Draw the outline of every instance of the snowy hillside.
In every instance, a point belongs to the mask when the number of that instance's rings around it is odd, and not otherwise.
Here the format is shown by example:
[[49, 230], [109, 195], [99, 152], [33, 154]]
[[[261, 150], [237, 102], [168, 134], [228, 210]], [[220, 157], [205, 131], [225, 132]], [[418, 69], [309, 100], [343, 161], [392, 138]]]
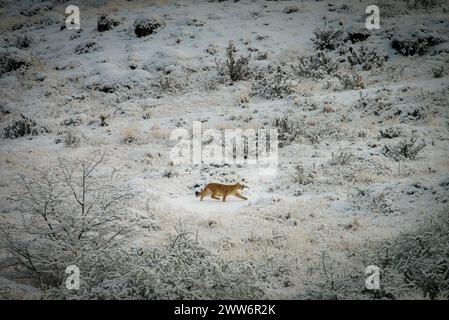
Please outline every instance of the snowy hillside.
[[[380, 11], [380, 29], [368, 30], [365, 25], [367, 1], [336, 0], [330, 1], [231, 1], [79, 1], [80, 30], [67, 29], [65, 9], [71, 3], [59, 1], [0, 1], [0, 131], [0, 211], [2, 227], [0, 235], [0, 297], [9, 298], [246, 298], [296, 299], [301, 298], [447, 298], [449, 288], [437, 279], [433, 290], [422, 289], [427, 280], [403, 287], [405, 270], [401, 260], [401, 240], [429, 227], [429, 219], [437, 219], [440, 230], [427, 232], [438, 236], [440, 248], [448, 247], [449, 151], [449, 15], [446, 1], [377, 1]], [[169, 155], [175, 143], [169, 138], [174, 129], [183, 128], [190, 132], [195, 121], [204, 129], [278, 129], [279, 140], [277, 173], [267, 176], [248, 165], [175, 165]], [[207, 197], [201, 202], [194, 194], [210, 182], [243, 183], [248, 201], [233, 197], [224, 203]], [[380, 292], [365, 292], [365, 267], [378, 262], [390, 240], [395, 241], [390, 265], [383, 266], [387, 282]], [[64, 269], [71, 264], [79, 265], [81, 277], [80, 291], [66, 290]], [[418, 271], [439, 258], [437, 249], [426, 262], [417, 261]], [[327, 272], [333, 272], [337, 286], [329, 286]], [[85, 188], [83, 176], [91, 183]]]

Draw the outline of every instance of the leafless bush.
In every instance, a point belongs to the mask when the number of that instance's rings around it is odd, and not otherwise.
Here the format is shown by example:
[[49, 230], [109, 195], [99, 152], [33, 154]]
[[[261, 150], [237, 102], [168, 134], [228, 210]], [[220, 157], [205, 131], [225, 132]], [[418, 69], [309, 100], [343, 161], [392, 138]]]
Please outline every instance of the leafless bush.
[[97, 256], [99, 251], [113, 248], [123, 241], [129, 235], [124, 226], [120, 223], [122, 210], [130, 197], [130, 193], [116, 186], [113, 175], [107, 177], [98, 175], [99, 169], [104, 160], [105, 153], [98, 153], [90, 158], [70, 163], [62, 158], [56, 167], [48, 169], [37, 169], [33, 176], [21, 176], [19, 191], [10, 198], [16, 206], [20, 216], [13, 221], [2, 221], [0, 229], [2, 245], [28, 273], [32, 275], [41, 287], [61, 285], [66, 267], [72, 264], [77, 264], [85, 255]]
[[348, 60], [351, 66], [360, 66], [362, 70], [372, 70], [370, 69], [381, 67], [388, 58], [388, 56], [383, 56], [373, 49], [363, 46], [356, 51], [350, 46], [349, 51], [350, 55], [348, 55]]
[[226, 50], [227, 60], [224, 62], [216, 60], [216, 68], [218, 72], [221, 76], [227, 76], [232, 81], [245, 80], [249, 78], [250, 74], [249, 64], [250, 56], [237, 56], [237, 50], [233, 42], [230, 41]]
[[363, 273], [353, 267], [347, 266], [343, 266], [342, 262], [333, 258], [327, 253], [324, 250], [320, 255], [316, 267], [310, 269], [309, 274], [317, 274], [318, 278], [317, 280], [306, 280], [306, 289], [301, 298], [309, 299], [330, 300], [353, 299], [361, 299], [363, 288], [364, 288]]

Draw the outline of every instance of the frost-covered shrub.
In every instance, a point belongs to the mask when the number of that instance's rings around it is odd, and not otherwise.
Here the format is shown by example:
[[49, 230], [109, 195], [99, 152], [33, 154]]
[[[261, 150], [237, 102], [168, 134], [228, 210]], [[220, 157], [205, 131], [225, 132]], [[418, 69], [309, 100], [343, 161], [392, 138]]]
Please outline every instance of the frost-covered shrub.
[[103, 14], [98, 18], [97, 25], [97, 31], [102, 32], [106, 31], [111, 30], [120, 24], [121, 22], [120, 18], [113, 14]]
[[416, 54], [422, 56], [427, 50], [427, 49], [444, 41], [439, 37], [425, 30], [416, 30], [418, 31], [411, 32], [404, 34], [400, 34], [395, 36], [392, 41], [392, 48], [396, 50], [399, 53], [404, 56], [411, 56]]
[[122, 133], [121, 142], [124, 144], [129, 144], [140, 143], [142, 139], [141, 140], [141, 136], [138, 130], [134, 128], [130, 127], [122, 129]]
[[402, 131], [401, 128], [397, 127], [387, 127], [389, 128], [381, 129], [379, 131], [379, 138], [390, 139], [396, 138], [401, 136], [402, 135]]
[[361, 28], [358, 24], [354, 25], [353, 25], [346, 28], [346, 32], [348, 40], [351, 41], [352, 44], [364, 41], [371, 35], [369, 29], [368, 31], [365, 27]]
[[334, 50], [344, 43], [345, 39], [344, 38], [344, 31], [340, 28], [337, 29], [329, 26], [325, 26], [324, 28], [314, 30], [314, 34], [315, 38], [312, 39], [315, 49], [320, 50]]
[[183, 92], [188, 86], [190, 82], [189, 81], [190, 76], [188, 72], [177, 69], [173, 69], [167, 68], [156, 74], [153, 78], [151, 82], [151, 86], [157, 96], [161, 96], [167, 94], [175, 94]]
[[164, 27], [165, 25], [165, 20], [160, 17], [156, 16], [154, 17], [149, 18], [143, 17], [139, 17], [134, 21], [133, 26], [134, 32], [137, 37], [144, 37], [152, 34], [157, 32], [158, 30], [159, 29]]
[[48, 290], [45, 298], [52, 299], [58, 298], [73, 299], [197, 299], [251, 299], [263, 297], [263, 291], [257, 286], [258, 280], [257, 273], [253, 271], [251, 265], [245, 261], [227, 262], [207, 250], [185, 233], [179, 233], [170, 242], [155, 248], [140, 247], [128, 249], [103, 250], [94, 255], [85, 256], [78, 259], [77, 264], [83, 272], [80, 289], [72, 292], [64, 288]]
[[362, 46], [358, 50], [354, 50], [351, 46], [349, 50], [348, 60], [351, 66], [359, 66], [363, 70], [369, 70], [380, 67], [384, 64], [384, 62], [388, 60], [388, 56], [378, 53], [375, 49], [366, 47], [367, 46]]
[[407, 7], [411, 9], [427, 9], [432, 8], [443, 5], [445, 2], [445, 0], [407, 0]]
[[27, 66], [31, 65], [32, 60], [30, 55], [26, 52], [18, 48], [10, 47], [11, 48], [3, 49], [5, 48], [0, 49], [0, 76], [7, 72], [13, 71], [18, 69], [23, 66], [27, 67]]
[[13, 120], [4, 130], [4, 138], [14, 139], [25, 136], [30, 135], [34, 135], [34, 136], [47, 133], [50, 131], [46, 127], [37, 125], [35, 121], [21, 114], [19, 119]]
[[281, 147], [294, 141], [300, 134], [300, 129], [297, 121], [291, 120], [289, 117], [286, 116], [282, 117], [275, 117], [271, 125], [278, 130], [278, 134], [279, 146]]
[[316, 266], [312, 267], [308, 273], [314, 277], [309, 276], [305, 281], [305, 291], [301, 293], [299, 298], [304, 299], [332, 300], [353, 299], [360, 299], [362, 295], [362, 291], [364, 287], [364, 274], [359, 271], [353, 266], [346, 264], [342, 261], [330, 256], [327, 252], [322, 251], [320, 256], [315, 262]]
[[296, 81], [292, 80], [292, 71], [290, 67], [284, 64], [275, 66], [270, 65], [265, 69], [259, 69], [254, 76], [254, 80], [252, 84], [252, 94], [255, 95], [260, 96], [266, 99], [278, 99], [286, 97], [292, 94], [296, 91], [297, 83]]
[[300, 10], [299, 6], [295, 5], [290, 5], [292, 6], [288, 6], [284, 8], [283, 12], [287, 14], [295, 13], [300, 12]]
[[80, 133], [74, 130], [69, 130], [65, 132], [63, 136], [63, 142], [65, 147], [72, 148], [76, 148], [80, 146], [81, 142], [81, 138]]
[[442, 78], [444, 74], [445, 68], [444, 70], [444, 65], [440, 65], [442, 66], [436, 68], [432, 68], [432, 72], [433, 78]]
[[378, 247], [378, 251], [376, 264], [381, 266], [388, 271], [393, 270], [401, 275], [400, 282], [396, 286], [417, 290], [424, 297], [432, 299], [440, 298], [445, 299], [449, 299], [449, 257], [446, 250], [449, 246], [449, 213], [447, 210], [428, 219], [415, 230], [404, 232], [395, 239], [391, 241], [387, 241]]
[[245, 80], [249, 78], [250, 74], [249, 64], [250, 56], [237, 56], [238, 51], [232, 41], [230, 41], [226, 50], [226, 56], [227, 58], [225, 62], [220, 61], [216, 60], [216, 68], [218, 72], [221, 76], [229, 77], [230, 80], [233, 81]]
[[355, 72], [350, 72], [336, 73], [335, 76], [340, 82], [344, 90], [362, 89], [364, 88], [364, 84], [363, 79], [360, 74], [354, 71]]
[[32, 173], [20, 177], [17, 186], [16, 193], [10, 197], [17, 211], [21, 213], [21, 219], [7, 220], [3, 218], [0, 224], [1, 244], [19, 265], [25, 268], [22, 272], [36, 281], [36, 285], [43, 287], [62, 285], [66, 267], [76, 263], [85, 256], [97, 256], [100, 250], [111, 250], [123, 242], [129, 234], [127, 224], [121, 223], [124, 210], [129, 204], [130, 194], [127, 189], [123, 189], [107, 169], [100, 174], [105, 153], [95, 153], [92, 157], [72, 162], [61, 158], [56, 166], [43, 169], [37, 168]]
[[103, 51], [103, 47], [95, 41], [93, 40], [91, 40], [84, 43], [78, 45], [75, 49], [75, 53], [80, 54], [84, 54], [92, 52], [101, 51]]
[[294, 170], [293, 179], [294, 182], [300, 185], [306, 185], [314, 183], [315, 176], [316, 172], [312, 170], [304, 168], [303, 166], [299, 164], [300, 165], [295, 166]]
[[328, 56], [324, 53], [319, 50], [316, 54], [308, 56], [301, 56], [294, 60], [292, 64], [292, 68], [297, 75], [303, 77], [310, 77], [320, 79], [332, 74], [338, 70], [338, 62]]
[[359, 97], [355, 104], [355, 108], [367, 114], [372, 115], [378, 116], [382, 114], [386, 114], [385, 112], [390, 110], [393, 105], [390, 99], [388, 94], [382, 92], [373, 97], [369, 97], [360, 93]]
[[355, 157], [353, 153], [349, 150], [340, 148], [336, 153], [337, 154], [332, 154], [331, 164], [334, 165], [341, 165], [341, 166], [349, 164]]
[[413, 137], [407, 140], [405, 139], [394, 145], [385, 145], [383, 148], [382, 153], [386, 156], [398, 161], [406, 159], [415, 160], [418, 154], [426, 145], [424, 140], [418, 141], [417, 137]]
[[[447, 250], [449, 243], [449, 213], [444, 211], [429, 218], [414, 230], [403, 232], [391, 240], [386, 240], [376, 244], [373, 249], [369, 242], [353, 252], [348, 260], [338, 259], [325, 252], [315, 261], [316, 265], [310, 268], [309, 276], [305, 282], [306, 291], [299, 296], [303, 299], [392, 299], [390, 300], [415, 298], [444, 299], [449, 299], [449, 258], [447, 254]], [[364, 270], [369, 265], [379, 266], [380, 274], [379, 289], [367, 289], [365, 285], [366, 277]]]
[[13, 35], [9, 36], [8, 35], [4, 37], [5, 44], [6, 44], [11, 47], [15, 47], [21, 49], [28, 48], [30, 47], [32, 42], [33, 42], [33, 38], [30, 36], [26, 34], [18, 34], [14, 36]]

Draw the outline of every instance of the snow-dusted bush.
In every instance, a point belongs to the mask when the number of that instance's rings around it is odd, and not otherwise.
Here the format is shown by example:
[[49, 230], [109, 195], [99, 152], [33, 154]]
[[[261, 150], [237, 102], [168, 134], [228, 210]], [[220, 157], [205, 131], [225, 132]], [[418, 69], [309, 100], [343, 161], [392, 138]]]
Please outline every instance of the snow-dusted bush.
[[440, 65], [442, 66], [436, 68], [432, 68], [432, 74], [434, 78], [439, 78], [443, 77], [444, 73], [445, 70], [444, 65]]
[[[349, 260], [339, 259], [323, 251], [320, 257], [315, 260], [316, 267], [311, 268], [310, 276], [305, 281], [306, 288], [305, 292], [300, 294], [300, 298], [307, 299], [400, 299], [412, 297], [434, 299], [449, 299], [449, 258], [446, 253], [449, 243], [449, 214], [446, 210], [430, 217], [416, 229], [402, 233], [391, 240], [386, 240], [372, 246], [362, 246], [351, 253]], [[362, 272], [368, 265], [374, 265], [380, 268], [380, 288], [372, 290], [366, 289], [365, 283], [366, 275]]]
[[13, 139], [29, 135], [38, 135], [47, 133], [50, 131], [46, 127], [37, 125], [35, 121], [21, 114], [19, 119], [13, 120], [4, 130], [4, 137], [6, 138]]
[[390, 115], [386, 113], [391, 109], [393, 105], [389, 97], [388, 93], [381, 92], [373, 97], [369, 97], [360, 93], [359, 97], [355, 104], [355, 108], [367, 114], [372, 115], [378, 116], [384, 113], [384, 117]]
[[419, 141], [415, 136], [411, 138], [402, 140], [398, 143], [394, 145], [385, 145], [383, 148], [382, 153], [386, 156], [398, 161], [406, 159], [415, 160], [418, 154], [427, 144], [423, 140]]
[[65, 147], [74, 148], [76, 148], [80, 146], [81, 142], [81, 138], [80, 133], [75, 130], [68, 130], [64, 133], [63, 138], [63, 142]]
[[349, 164], [355, 157], [351, 150], [345, 149], [340, 148], [335, 154], [332, 153], [331, 165], [339, 165], [341, 166]]
[[305, 185], [312, 184], [314, 181], [316, 172], [315, 171], [308, 168], [304, 168], [304, 166], [300, 164], [296, 166], [295, 166], [294, 170], [293, 179], [294, 182], [300, 185]]
[[335, 76], [340, 82], [344, 90], [362, 89], [364, 88], [364, 84], [363, 79], [360, 74], [354, 71], [350, 72], [336, 73]]
[[172, 72], [169, 70], [163, 70], [165, 71], [158, 72], [156, 76], [152, 79], [151, 86], [153, 88], [154, 92], [157, 96], [168, 94], [176, 94], [181, 92], [185, 90], [189, 83], [189, 73], [178, 70]]
[[259, 69], [254, 76], [254, 80], [252, 84], [252, 94], [255, 95], [260, 96], [266, 99], [276, 99], [283, 98], [292, 94], [295, 92], [297, 86], [297, 82], [292, 79], [292, 72], [291, 67], [284, 64], [274, 66], [270, 65], [266, 68]]
[[165, 25], [165, 20], [162, 18], [157, 16], [149, 18], [143, 17], [142, 16], [137, 18], [136, 19], [133, 24], [133, 26], [134, 32], [137, 37], [144, 37], [152, 34], [157, 32], [158, 30], [159, 29], [164, 27]]
[[394, 37], [392, 41], [392, 48], [396, 50], [399, 53], [404, 56], [410, 56], [416, 54], [422, 56], [427, 50], [427, 49], [440, 43], [444, 40], [440, 37], [426, 30], [416, 30], [403, 34], [399, 34]]
[[321, 79], [336, 72], [338, 69], [338, 62], [328, 56], [324, 53], [319, 50], [316, 54], [308, 56], [300, 56], [295, 59], [292, 64], [292, 68], [297, 75], [303, 77], [310, 77], [314, 78]]
[[32, 42], [33, 42], [33, 38], [27, 34], [23, 33], [24, 34], [19, 34], [8, 36], [7, 34], [4, 38], [5, 44], [9, 47], [15, 47], [21, 49], [28, 48], [30, 47]]
[[250, 74], [249, 64], [250, 56], [237, 56], [238, 51], [232, 41], [230, 41], [226, 50], [226, 61], [220, 61], [216, 60], [216, 68], [218, 72], [221, 76], [229, 77], [230, 80], [233, 81], [245, 80], [249, 78]]
[[94, 254], [85, 255], [79, 259], [79, 267], [83, 272], [79, 290], [70, 292], [64, 288], [48, 290], [45, 298], [53, 299], [57, 298], [72, 299], [215, 299], [251, 299], [263, 297], [263, 292], [258, 286], [257, 273], [253, 271], [251, 265], [245, 261], [227, 262], [205, 249], [186, 232], [180, 231], [171, 241], [156, 248], [139, 247], [128, 250], [122, 249], [102, 250]]
[[432, 299], [439, 297], [449, 299], [449, 258], [447, 254], [447, 249], [449, 245], [449, 219], [447, 211], [431, 220], [416, 231], [403, 234], [395, 240], [389, 248], [392, 256], [391, 263], [393, 267], [403, 274], [406, 282], [421, 290], [423, 297], [428, 297]]
[[325, 26], [324, 28], [320, 29], [315, 29], [314, 34], [315, 38], [312, 39], [315, 49], [320, 50], [335, 50], [346, 41], [345, 40], [344, 31], [340, 28], [337, 29], [329, 26]]
[[32, 61], [31, 57], [28, 53], [23, 50], [13, 47], [11, 47], [6, 49], [2, 48], [0, 50], [0, 75], [1, 77], [4, 73], [16, 70], [23, 66], [27, 67], [27, 66], [31, 65]]
[[300, 10], [299, 6], [295, 5], [290, 5], [292, 6], [288, 6], [284, 8], [283, 12], [287, 14], [295, 13], [300, 12]]
[[367, 46], [363, 46], [356, 50], [349, 46], [349, 51], [348, 60], [352, 67], [353, 66], [359, 67], [363, 70], [369, 70], [380, 67], [384, 64], [384, 62], [388, 60], [388, 55], [383, 55], [376, 51], [375, 49], [366, 47]]
[[90, 40], [86, 42], [78, 45], [75, 49], [75, 52], [78, 54], [84, 54], [92, 52], [101, 51], [103, 51], [103, 47], [94, 40]]
[[397, 127], [387, 127], [387, 128], [379, 130], [379, 138], [390, 139], [396, 138], [401, 136], [402, 135], [402, 131], [401, 128]]
[[98, 18], [97, 25], [97, 31], [102, 32], [106, 31], [111, 30], [120, 24], [121, 22], [120, 18], [113, 14], [103, 14]]
[[297, 121], [291, 120], [289, 117], [286, 116], [282, 117], [275, 117], [271, 125], [278, 130], [278, 134], [279, 146], [281, 147], [285, 145], [289, 144], [295, 140], [299, 136], [301, 132]]
[[137, 129], [130, 127], [122, 129], [122, 133], [121, 142], [124, 144], [129, 144], [140, 143], [142, 142], [142, 138], [140, 133]]
[[51, 168], [37, 169], [31, 174], [20, 177], [16, 192], [11, 198], [22, 218], [11, 221], [4, 217], [0, 223], [1, 244], [14, 258], [18, 265], [25, 268], [23, 272], [34, 279], [41, 287], [62, 285], [65, 270], [67, 266], [81, 262], [84, 256], [97, 256], [100, 250], [109, 250], [122, 243], [128, 234], [126, 226], [121, 223], [121, 215], [131, 195], [128, 191], [119, 187], [110, 172], [100, 176], [99, 169], [104, 159], [105, 153], [95, 153], [91, 158], [71, 162], [61, 158], [56, 166]]
[[407, 0], [407, 7], [411, 9], [427, 9], [437, 7], [443, 5], [445, 2], [445, 0]]

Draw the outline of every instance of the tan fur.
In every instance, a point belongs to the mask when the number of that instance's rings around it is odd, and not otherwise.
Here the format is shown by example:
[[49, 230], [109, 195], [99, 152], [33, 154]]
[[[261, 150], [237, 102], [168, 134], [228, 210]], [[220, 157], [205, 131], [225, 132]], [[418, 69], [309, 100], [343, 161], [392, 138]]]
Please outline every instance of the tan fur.
[[238, 183], [232, 185], [228, 185], [216, 183], [211, 183], [206, 185], [204, 189], [196, 194], [197, 198], [199, 195], [201, 202], [204, 197], [210, 195], [212, 199], [220, 200], [219, 196], [222, 196], [222, 201], [225, 202], [227, 197], [232, 195], [241, 199], [246, 200], [248, 199], [242, 195], [241, 196], [239, 192], [244, 189], [244, 186]]

